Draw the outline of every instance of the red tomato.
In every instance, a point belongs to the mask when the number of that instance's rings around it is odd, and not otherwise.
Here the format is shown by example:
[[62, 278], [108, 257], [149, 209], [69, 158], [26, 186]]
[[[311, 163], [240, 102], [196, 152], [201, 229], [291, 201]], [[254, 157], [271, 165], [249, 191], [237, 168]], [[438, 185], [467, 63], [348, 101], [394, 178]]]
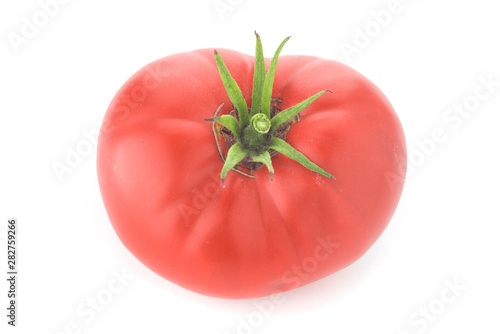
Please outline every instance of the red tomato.
[[[119, 238], [132, 254], [155, 273], [182, 287], [206, 295], [225, 298], [247, 298], [264, 296], [296, 288], [325, 277], [351, 264], [363, 255], [382, 233], [394, 213], [402, 191], [403, 182], [389, 183], [386, 175], [404, 175], [406, 164], [405, 138], [398, 117], [387, 99], [377, 87], [361, 74], [341, 63], [309, 56], [284, 56], [279, 58], [272, 96], [283, 100], [278, 107], [283, 110], [324, 89], [332, 90], [301, 111], [301, 120], [291, 126], [285, 141], [336, 177], [331, 179], [307, 169], [282, 154], [273, 156], [274, 178], [271, 182], [266, 167], [255, 171], [253, 178], [231, 171], [227, 175], [225, 187], [221, 186], [220, 174], [223, 164], [216, 146], [210, 122], [203, 120], [214, 116], [214, 111], [224, 102], [221, 114], [227, 114], [232, 108], [217, 68], [212, 48], [168, 56], [153, 62], [138, 71], [118, 91], [105, 115], [98, 142], [97, 170], [101, 193], [110, 220]], [[219, 52], [247, 102], [251, 106], [254, 57], [220, 48]]]

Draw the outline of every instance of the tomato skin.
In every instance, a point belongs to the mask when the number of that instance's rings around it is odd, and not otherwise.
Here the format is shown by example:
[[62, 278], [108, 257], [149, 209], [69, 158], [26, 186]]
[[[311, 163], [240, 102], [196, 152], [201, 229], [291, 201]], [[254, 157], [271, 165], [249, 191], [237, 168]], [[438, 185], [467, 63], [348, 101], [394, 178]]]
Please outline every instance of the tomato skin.
[[[309, 170], [281, 154], [273, 157], [274, 179], [270, 182], [267, 168], [259, 169], [252, 178], [230, 171], [222, 188], [219, 175], [223, 165], [216, 147], [210, 123], [203, 119], [212, 117], [219, 104], [224, 103], [223, 114], [232, 108], [214, 61], [212, 49], [203, 49], [161, 58], [136, 72], [119, 90], [107, 110], [98, 140], [97, 167], [100, 189], [109, 218], [119, 238], [133, 255], [157, 274], [187, 289], [209, 296], [225, 298], [253, 298], [293, 289], [325, 277], [351, 264], [364, 254], [382, 233], [394, 213], [402, 191], [403, 181], [391, 185], [385, 177], [389, 174], [404, 177], [406, 166], [406, 150], [404, 134], [397, 116], [388, 100], [378, 88], [361, 74], [338, 62], [307, 56], [283, 56], [279, 58], [272, 96], [284, 99], [279, 108], [285, 109], [324, 89], [331, 90], [301, 112], [301, 121], [293, 125], [287, 137], [287, 142], [334, 176], [334, 181]], [[226, 65], [240, 87], [249, 107], [251, 103], [254, 57], [224, 49], [218, 49]]]

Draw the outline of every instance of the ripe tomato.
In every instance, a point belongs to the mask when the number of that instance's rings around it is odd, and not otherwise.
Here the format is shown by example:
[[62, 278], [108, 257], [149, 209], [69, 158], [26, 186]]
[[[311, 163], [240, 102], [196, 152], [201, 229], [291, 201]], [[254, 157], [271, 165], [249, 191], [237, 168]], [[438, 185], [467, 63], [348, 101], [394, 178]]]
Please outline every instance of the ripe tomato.
[[[101, 193], [110, 220], [121, 241], [136, 258], [159, 275], [185, 288], [205, 295], [227, 298], [247, 298], [263, 296], [296, 288], [325, 277], [351, 264], [364, 254], [382, 233], [394, 213], [402, 191], [403, 182], [390, 183], [386, 175], [404, 175], [406, 167], [406, 149], [403, 131], [397, 116], [388, 100], [376, 86], [361, 74], [341, 63], [309, 56], [284, 56], [279, 58], [272, 91], [274, 111], [285, 110], [322, 90], [331, 90], [300, 112], [300, 120], [287, 123], [286, 142], [333, 175], [336, 179], [324, 177], [282, 154], [273, 155], [274, 179], [270, 181], [268, 169], [260, 168], [246, 175], [229, 170], [224, 188], [221, 183], [222, 161], [214, 136], [222, 138], [221, 128], [208, 121], [221, 104], [220, 115], [229, 114], [233, 108], [222, 80], [211, 48], [168, 56], [153, 62], [138, 71], [121, 88], [112, 101], [103, 121], [98, 143], [97, 170]], [[219, 49], [227, 68], [238, 85], [247, 104], [251, 105], [255, 58], [235, 51]], [[221, 140], [219, 149], [227, 150], [227, 143]], [[266, 58], [265, 65], [268, 69], [271, 59]]]

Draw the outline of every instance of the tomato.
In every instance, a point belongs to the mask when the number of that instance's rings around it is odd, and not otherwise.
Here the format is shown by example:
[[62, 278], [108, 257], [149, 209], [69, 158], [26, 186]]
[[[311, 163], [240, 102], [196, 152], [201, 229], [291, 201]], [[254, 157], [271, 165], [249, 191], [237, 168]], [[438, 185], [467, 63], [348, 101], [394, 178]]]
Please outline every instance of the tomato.
[[[327, 276], [353, 263], [364, 254], [384, 231], [396, 208], [403, 188], [406, 159], [405, 137], [399, 120], [389, 101], [375, 85], [358, 72], [339, 62], [308, 56], [280, 56], [272, 86], [272, 104], [275, 112], [284, 111], [319, 92], [330, 91], [315, 100], [288, 123], [284, 141], [319, 166], [324, 173], [311, 170], [281, 153], [272, 156], [273, 180], [265, 167], [251, 171], [239, 164], [240, 173], [232, 168], [224, 178], [221, 173], [230, 143], [224, 141], [223, 126], [216, 123], [215, 111], [223, 104], [217, 115], [229, 115], [233, 107], [211, 48], [162, 57], [140, 69], [120, 88], [105, 114], [98, 141], [97, 171], [101, 194], [112, 226], [125, 247], [140, 261], [157, 274], [178, 285], [198, 293], [219, 298], [250, 298], [264, 296], [297, 288]], [[255, 58], [232, 50], [218, 48], [218, 52], [247, 104], [251, 107]], [[390, 182], [386, 175], [400, 175], [401, 182]], [[265, 67], [269, 68], [271, 59], [265, 58]]]

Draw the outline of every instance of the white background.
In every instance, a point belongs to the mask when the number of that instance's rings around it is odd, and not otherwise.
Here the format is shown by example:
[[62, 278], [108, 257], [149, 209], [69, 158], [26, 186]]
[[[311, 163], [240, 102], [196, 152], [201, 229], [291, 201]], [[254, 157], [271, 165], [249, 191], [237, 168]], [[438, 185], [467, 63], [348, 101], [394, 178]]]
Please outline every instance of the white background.
[[[9, 216], [19, 218], [19, 245], [18, 326], [14, 329], [6, 324], [7, 287], [5, 278], [0, 285], [1, 332], [17, 333], [306, 333], [499, 333], [500, 287], [499, 255], [500, 123], [500, 53], [498, 8], [492, 0], [456, 1], [400, 0], [389, 20], [378, 24], [374, 14], [393, 6], [390, 0], [362, 1], [268, 1], [261, 0], [135, 1], [53, 1], [46, 22], [39, 1], [1, 1], [0, 123], [1, 167], [0, 228], [1, 267], [6, 268], [6, 227]], [[253, 300], [223, 300], [197, 295], [158, 277], [136, 260], [121, 244], [110, 225], [97, 187], [95, 146], [83, 133], [96, 133], [111, 98], [124, 81], [143, 65], [169, 54], [201, 48], [226, 47], [252, 55], [254, 51], [254, 29], [262, 36], [265, 55], [270, 57], [284, 36], [293, 35], [281, 54], [305, 54], [343, 61], [364, 74], [381, 88], [396, 108], [406, 133], [411, 169], [397, 213], [380, 239], [357, 263], [327, 278], [285, 294], [279, 303], [271, 303], [270, 297]], [[69, 150], [90, 144], [90, 153], [60, 179], [53, 170], [54, 163], [64, 164]], [[10, 40], [22, 35], [26, 20], [42, 25], [17, 47]], [[472, 111], [460, 119], [448, 110], [466, 103]], [[445, 134], [440, 143], [428, 144], [435, 131]], [[492, 80], [497, 86], [479, 88], [481, 78]], [[341, 50], [348, 44], [358, 49], [350, 56]], [[128, 277], [123, 284], [115, 280], [116, 272]], [[97, 299], [99, 311], [91, 311], [91, 300]], [[230, 6], [220, 13], [213, 5]], [[368, 41], [358, 32], [369, 29]], [[487, 97], [475, 98], [476, 88]], [[423, 149], [417, 142], [428, 143]]]

